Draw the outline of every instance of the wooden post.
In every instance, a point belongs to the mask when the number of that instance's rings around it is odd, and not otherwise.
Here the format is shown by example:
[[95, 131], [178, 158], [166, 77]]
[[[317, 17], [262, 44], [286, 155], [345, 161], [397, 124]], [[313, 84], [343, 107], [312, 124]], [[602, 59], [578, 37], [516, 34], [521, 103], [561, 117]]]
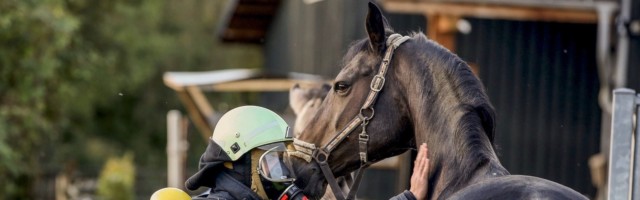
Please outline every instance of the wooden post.
[[188, 144], [186, 140], [186, 125], [185, 121], [178, 110], [170, 110], [167, 115], [167, 179], [168, 187], [183, 188], [184, 186], [185, 176], [184, 171], [185, 173], [186, 152], [188, 148]]
[[67, 191], [69, 187], [71, 181], [68, 179], [70, 179], [68, 173], [65, 172], [67, 171], [64, 171], [56, 175], [55, 182], [55, 200], [68, 200]]
[[456, 24], [459, 18], [458, 16], [441, 14], [432, 14], [426, 13], [427, 21], [427, 36], [431, 39], [437, 42], [452, 52], [455, 52], [455, 37], [457, 29]]

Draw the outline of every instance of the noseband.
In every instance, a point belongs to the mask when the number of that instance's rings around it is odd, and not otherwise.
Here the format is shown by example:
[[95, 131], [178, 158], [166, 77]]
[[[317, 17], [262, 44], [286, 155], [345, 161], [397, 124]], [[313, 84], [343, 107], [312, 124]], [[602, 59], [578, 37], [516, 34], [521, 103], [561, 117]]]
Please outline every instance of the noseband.
[[[354, 199], [357, 190], [364, 170], [367, 167], [371, 164], [367, 157], [367, 152], [369, 136], [365, 130], [370, 120], [374, 117], [375, 111], [373, 107], [379, 93], [383, 89], [385, 82], [385, 76], [395, 50], [399, 46], [411, 37], [392, 34], [387, 38], [386, 42], [388, 47], [386, 51], [378, 72], [373, 78], [370, 84], [370, 91], [358, 115], [354, 117], [351, 121], [322, 148], [317, 148], [314, 144], [294, 139], [294, 146], [297, 151], [290, 154], [300, 158], [310, 163], [312, 159], [318, 163], [325, 177], [332, 189], [337, 199], [343, 200], [346, 199]], [[331, 152], [352, 132], [358, 127], [359, 124], [362, 128], [362, 132], [358, 135], [359, 147], [360, 167], [357, 171], [356, 179], [351, 186], [348, 194], [345, 199], [344, 194], [338, 184], [329, 166], [328, 161]]]

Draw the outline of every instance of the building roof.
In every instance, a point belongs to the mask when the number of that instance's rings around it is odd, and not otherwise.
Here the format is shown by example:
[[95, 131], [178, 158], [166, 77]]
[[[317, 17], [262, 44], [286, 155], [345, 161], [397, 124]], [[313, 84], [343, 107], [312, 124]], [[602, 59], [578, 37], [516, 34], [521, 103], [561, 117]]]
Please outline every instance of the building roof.
[[225, 10], [225, 14], [223, 21], [220, 25], [218, 35], [223, 41], [228, 42], [261, 43], [262, 43], [267, 32], [267, 30], [275, 15], [280, 4], [281, 0], [231, 0]]
[[617, 1], [613, 0], [383, 0], [383, 6], [387, 11], [399, 13], [429, 14], [438, 14], [475, 17], [484, 18], [519, 20], [548, 21], [565, 22], [592, 23], [597, 22], [597, 10], [605, 7], [613, 9], [618, 7]]

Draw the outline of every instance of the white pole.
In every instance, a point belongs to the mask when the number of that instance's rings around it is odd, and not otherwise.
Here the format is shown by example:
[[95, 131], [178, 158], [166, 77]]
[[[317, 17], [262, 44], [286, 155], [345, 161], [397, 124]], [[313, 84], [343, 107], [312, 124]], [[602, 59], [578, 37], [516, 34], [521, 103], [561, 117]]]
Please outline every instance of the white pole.
[[609, 156], [608, 183], [607, 195], [609, 200], [630, 200], [632, 191], [633, 177], [633, 152], [633, 130], [634, 122], [633, 118], [636, 104], [636, 98], [635, 91], [624, 88], [614, 89], [613, 101], [612, 124]]
[[184, 138], [181, 132], [185, 129], [182, 128], [182, 118], [181, 113], [177, 110], [170, 110], [167, 115], [167, 173], [168, 187], [183, 188], [185, 179], [184, 174], [184, 163], [185, 157], [184, 151], [186, 150]]

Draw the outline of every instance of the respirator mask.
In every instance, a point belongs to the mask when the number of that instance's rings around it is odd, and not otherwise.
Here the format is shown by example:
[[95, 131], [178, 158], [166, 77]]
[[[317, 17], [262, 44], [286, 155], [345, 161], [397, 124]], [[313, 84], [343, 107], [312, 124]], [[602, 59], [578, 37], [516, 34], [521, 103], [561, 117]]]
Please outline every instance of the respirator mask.
[[305, 196], [304, 196], [301, 189], [294, 185], [295, 176], [289, 157], [286, 144], [283, 142], [263, 146], [261, 149], [269, 149], [260, 157], [257, 169], [259, 174], [260, 174], [263, 187], [267, 195], [270, 199], [285, 200], [298, 200], [302, 199], [304, 200], [309, 199]]

